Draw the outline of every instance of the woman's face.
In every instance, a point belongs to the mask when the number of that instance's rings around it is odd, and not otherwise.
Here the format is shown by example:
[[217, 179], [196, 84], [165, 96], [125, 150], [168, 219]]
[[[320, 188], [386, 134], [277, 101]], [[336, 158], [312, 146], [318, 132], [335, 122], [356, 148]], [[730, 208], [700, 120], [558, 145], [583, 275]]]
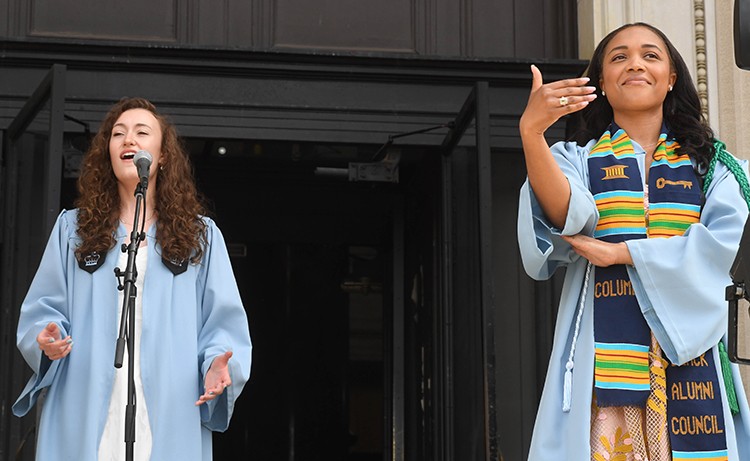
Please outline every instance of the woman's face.
[[657, 34], [645, 27], [635, 26], [623, 30], [614, 37], [606, 47], [603, 58], [600, 86], [613, 109], [614, 113], [636, 111], [660, 110], [667, 93], [676, 80], [676, 74], [672, 68], [666, 45]]
[[153, 114], [148, 109], [129, 109], [122, 113], [113, 126], [109, 142], [109, 148], [110, 158], [116, 178], [120, 183], [134, 186], [139, 180], [137, 170], [133, 163], [133, 156], [140, 150], [144, 150], [150, 153], [152, 157], [152, 162], [149, 174], [151, 183], [155, 178], [161, 158], [162, 132], [160, 124]]

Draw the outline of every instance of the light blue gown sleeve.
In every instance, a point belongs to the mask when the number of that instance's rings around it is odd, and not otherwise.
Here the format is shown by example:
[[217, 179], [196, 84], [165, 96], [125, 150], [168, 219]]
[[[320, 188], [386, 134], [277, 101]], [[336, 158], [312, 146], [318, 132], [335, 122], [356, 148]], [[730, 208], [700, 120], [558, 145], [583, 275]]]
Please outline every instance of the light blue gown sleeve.
[[[748, 212], [748, 207], [733, 175], [722, 163], [717, 163], [714, 179], [709, 188], [699, 223], [691, 225], [683, 236], [661, 239], [629, 240], [627, 244], [634, 264], [627, 268], [642, 311], [646, 320], [669, 360], [676, 364], [682, 364], [698, 356], [717, 344], [726, 333], [728, 310], [724, 289], [732, 283], [729, 272], [737, 251]], [[741, 161], [743, 170], [747, 171], [747, 161]]]
[[69, 252], [69, 224], [64, 210], [58, 217], [50, 236], [40, 264], [21, 307], [17, 332], [17, 347], [32, 370], [33, 374], [13, 407], [13, 413], [17, 416], [24, 416], [35, 404], [39, 394], [44, 388], [50, 386], [57, 374], [58, 369], [65, 358], [53, 361], [47, 358], [39, 348], [36, 337], [50, 322], [56, 323], [63, 338], [67, 336], [70, 328], [68, 313], [68, 304], [67, 271]]
[[204, 426], [211, 430], [218, 431], [225, 431], [229, 424], [235, 403], [250, 375], [252, 347], [249, 331], [247, 316], [240, 297], [223, 236], [213, 221], [206, 219], [208, 226], [208, 245], [202, 262], [204, 275], [198, 279], [205, 285], [199, 288], [199, 294], [203, 296], [201, 301], [202, 323], [200, 327], [198, 344], [201, 375], [201, 392], [204, 392], [203, 382], [213, 360], [227, 351], [233, 351], [233, 357], [229, 360], [230, 374], [232, 383], [220, 397], [201, 405], [201, 419]]
[[565, 278], [558, 308], [551, 355], [528, 456], [529, 461], [561, 459], [580, 460], [591, 458], [589, 438], [593, 371], [593, 315], [589, 296], [588, 307], [584, 309], [575, 354], [575, 370], [572, 376], [572, 409], [568, 412], [562, 412], [565, 368], [568, 361], [576, 325], [576, 314], [586, 270], [586, 263], [560, 236], [580, 233], [592, 235], [599, 216], [592, 196], [588, 189], [587, 156], [593, 141], [583, 147], [570, 143], [555, 143], [550, 149], [557, 163], [567, 178], [571, 192], [566, 221], [562, 229], [555, 228], [544, 215], [527, 180], [520, 191], [518, 229], [519, 248], [527, 275], [537, 280], [549, 279], [558, 267], [565, 267]]
[[558, 142], [551, 147], [551, 151], [557, 163], [567, 178], [571, 189], [569, 206], [564, 229], [557, 229], [549, 221], [544, 214], [527, 179], [520, 192], [518, 230], [519, 246], [524, 267], [528, 275], [537, 280], [544, 280], [552, 276], [556, 269], [580, 258], [572, 249], [570, 245], [559, 236], [581, 234], [592, 235], [598, 220], [598, 213], [593, 197], [588, 188], [587, 154], [594, 141], [590, 141], [584, 148], [573, 142]]

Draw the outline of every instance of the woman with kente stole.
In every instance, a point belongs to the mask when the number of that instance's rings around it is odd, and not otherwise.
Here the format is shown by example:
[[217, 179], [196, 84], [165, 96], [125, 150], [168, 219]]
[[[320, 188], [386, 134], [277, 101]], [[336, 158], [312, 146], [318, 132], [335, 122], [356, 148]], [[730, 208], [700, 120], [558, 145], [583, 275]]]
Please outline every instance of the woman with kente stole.
[[[750, 412], [736, 365], [727, 363], [723, 342], [728, 323], [724, 288], [732, 283], [729, 274], [749, 211], [738, 178], [746, 174], [747, 165], [728, 154], [701, 115], [699, 99], [683, 59], [661, 31], [644, 23], [624, 25], [604, 38], [595, 50], [585, 77], [544, 84], [540, 70], [532, 66], [533, 82], [528, 104], [519, 123], [529, 178], [521, 189], [518, 230], [520, 248], [526, 272], [535, 279], [548, 279], [558, 267], [567, 267], [555, 331], [554, 344], [529, 453], [529, 460], [663, 461], [668, 460], [750, 460]], [[576, 128], [570, 140], [549, 146], [543, 134], [555, 121], [570, 114]]]

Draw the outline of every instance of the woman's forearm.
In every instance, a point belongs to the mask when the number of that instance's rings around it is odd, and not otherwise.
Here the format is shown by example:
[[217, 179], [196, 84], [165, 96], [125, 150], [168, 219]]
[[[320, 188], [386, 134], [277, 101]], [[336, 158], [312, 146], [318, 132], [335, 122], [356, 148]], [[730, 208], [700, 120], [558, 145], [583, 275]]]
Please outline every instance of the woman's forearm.
[[543, 134], [522, 132], [522, 139], [529, 182], [540, 205], [546, 217], [555, 227], [560, 228], [564, 227], [567, 215], [570, 199], [570, 184], [555, 160]]

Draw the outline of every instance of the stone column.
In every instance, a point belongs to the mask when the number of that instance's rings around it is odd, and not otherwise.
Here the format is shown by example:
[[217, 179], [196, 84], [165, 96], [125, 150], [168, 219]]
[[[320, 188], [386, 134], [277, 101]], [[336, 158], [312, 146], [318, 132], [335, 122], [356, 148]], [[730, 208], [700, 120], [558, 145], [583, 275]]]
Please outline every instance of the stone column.
[[726, 7], [730, 0], [719, 0], [715, 6], [716, 49], [717, 69], [717, 75], [709, 74], [709, 78], [715, 78], [718, 84], [717, 99], [720, 115], [720, 122], [717, 131], [732, 153], [741, 158], [750, 159], [750, 141], [747, 136], [747, 131], [750, 126], [750, 71], [740, 69], [736, 66], [734, 56], [733, 21], [733, 8]]

